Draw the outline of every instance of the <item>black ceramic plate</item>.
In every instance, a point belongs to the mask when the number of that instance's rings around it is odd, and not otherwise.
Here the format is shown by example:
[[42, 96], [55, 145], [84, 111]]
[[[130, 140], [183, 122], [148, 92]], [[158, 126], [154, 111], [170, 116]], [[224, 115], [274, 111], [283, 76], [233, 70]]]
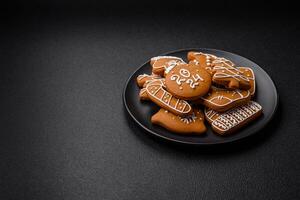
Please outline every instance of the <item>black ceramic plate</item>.
[[139, 89], [136, 83], [136, 77], [141, 74], [151, 74], [151, 69], [149, 61], [138, 68], [131, 76], [126, 83], [123, 94], [123, 98], [124, 104], [128, 112], [137, 124], [150, 133], [157, 136], [171, 141], [188, 144], [208, 145], [226, 143], [236, 141], [249, 136], [261, 130], [272, 118], [277, 108], [278, 100], [278, 96], [275, 85], [270, 77], [263, 69], [253, 62], [241, 56], [231, 53], [219, 50], [209, 49], [186, 49], [170, 52], [162, 55], [169, 55], [181, 57], [186, 60], [187, 52], [192, 50], [217, 55], [215, 56], [224, 57], [232, 61], [239, 66], [246, 66], [252, 68], [256, 77], [256, 94], [253, 100], [257, 102], [263, 107], [263, 115], [254, 122], [241, 129], [234, 134], [227, 137], [215, 135], [209, 125], [207, 125], [208, 129], [206, 133], [200, 136], [188, 136], [178, 135], [156, 125], [153, 125], [150, 120], [152, 115], [157, 112], [159, 108], [151, 102], [143, 102], [139, 100]]

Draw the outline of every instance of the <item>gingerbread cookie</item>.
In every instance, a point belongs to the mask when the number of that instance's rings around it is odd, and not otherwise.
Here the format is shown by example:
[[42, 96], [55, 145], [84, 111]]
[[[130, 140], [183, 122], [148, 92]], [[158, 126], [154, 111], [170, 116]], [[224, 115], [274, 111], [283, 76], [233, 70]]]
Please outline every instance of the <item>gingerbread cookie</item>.
[[253, 101], [251, 101], [246, 104], [245, 105], [234, 108], [226, 112], [222, 113], [215, 113], [215, 111], [207, 110], [205, 111], [205, 115], [209, 122], [210, 121], [211, 121], [212, 129], [217, 133], [221, 135], [226, 135], [230, 134], [244, 126], [259, 117], [262, 113], [262, 107], [257, 103]]
[[212, 75], [215, 73], [214, 66], [226, 66], [230, 67], [231, 66], [233, 67], [235, 64], [231, 61], [222, 57], [218, 57], [214, 55], [210, 54], [206, 54], [201, 52], [189, 52], [187, 56], [189, 61], [196, 64], [203, 68], [204, 68]]
[[166, 88], [165, 83], [165, 78], [161, 78], [157, 79], [151, 80], [147, 82], [145, 82], [145, 84], [143, 86], [144, 88], [149, 84], [154, 81], [158, 80], [162, 83], [162, 87], [165, 89]]
[[144, 101], [151, 100], [148, 95], [147, 93], [146, 86], [154, 80], [156, 80], [160, 81], [159, 84], [161, 84], [162, 88], [165, 89], [165, 79], [163, 78], [159, 79], [155, 79], [151, 80], [150, 81], [145, 83], [141, 89], [139, 93], [139, 96], [140, 100]]
[[212, 65], [211, 66], [213, 59], [214, 61], [217, 57], [211, 54], [206, 54], [201, 52], [197, 52], [191, 51], [190, 53], [189, 51], [187, 57], [189, 61], [194, 63], [194, 64], [198, 65], [203, 68], [207, 70], [211, 73]]
[[221, 113], [213, 110], [210, 108], [205, 108], [204, 111], [205, 118], [210, 124], [217, 118], [218, 118]]
[[150, 100], [147, 94], [146, 88], [142, 88], [139, 93], [139, 96], [140, 100], [144, 101], [145, 100]]
[[247, 75], [243, 70], [232, 66], [228, 66], [216, 65], [213, 69], [215, 72], [212, 78], [213, 82], [217, 84], [225, 86], [226, 88], [233, 89], [238, 89], [247, 90], [251, 88], [250, 81], [255, 79]]
[[173, 56], [159, 56], [151, 58], [150, 63], [152, 67], [152, 73], [156, 74], [157, 75], [164, 76], [165, 72], [165, 70], [168, 71], [174, 67], [175, 66], [181, 63], [185, 63], [181, 58]]
[[139, 87], [144, 87], [144, 84], [149, 82], [150, 81], [154, 80], [155, 79], [160, 79], [161, 77], [157, 75], [153, 74], [150, 75], [146, 74], [141, 74], [143, 75], [139, 75], [137, 78], [137, 83]]
[[218, 57], [212, 61], [211, 66], [213, 67], [217, 66], [230, 67], [234, 67], [235, 65], [233, 62], [225, 58], [221, 57]]
[[207, 107], [219, 112], [223, 112], [228, 110], [234, 107], [244, 104], [249, 101], [251, 97], [250, 92], [249, 90], [243, 91], [238, 89], [236, 90], [229, 90], [218, 88], [217, 88], [213, 86], [207, 94], [199, 99], [194, 103], [200, 103]]
[[198, 98], [206, 94], [208, 91], [211, 85], [211, 78], [210, 74], [203, 69], [195, 65], [190, 63], [191, 64], [180, 64], [174, 67], [167, 75], [165, 81], [167, 90], [176, 97], [181, 99], [188, 100], [193, 100]]
[[151, 121], [154, 124], [159, 125], [167, 129], [167, 130], [181, 134], [202, 134], [206, 132], [206, 128], [204, 122], [204, 115], [201, 110], [197, 109], [193, 109], [193, 110], [192, 114], [184, 117], [178, 116], [162, 108], [157, 112], [157, 113], [152, 116]]
[[251, 96], [254, 96], [256, 88], [255, 77], [255, 75], [252, 69], [247, 67], [238, 67], [239, 70], [242, 71], [245, 76], [249, 78], [250, 87], [249, 91], [250, 91]]
[[149, 83], [145, 88], [148, 96], [150, 100], [157, 104], [159, 106], [169, 111], [174, 113], [174, 114], [182, 116], [190, 114], [192, 111], [192, 109], [188, 102], [182, 100], [175, 97], [163, 88], [164, 84], [163, 80], [157, 79], [159, 80], [154, 80]]

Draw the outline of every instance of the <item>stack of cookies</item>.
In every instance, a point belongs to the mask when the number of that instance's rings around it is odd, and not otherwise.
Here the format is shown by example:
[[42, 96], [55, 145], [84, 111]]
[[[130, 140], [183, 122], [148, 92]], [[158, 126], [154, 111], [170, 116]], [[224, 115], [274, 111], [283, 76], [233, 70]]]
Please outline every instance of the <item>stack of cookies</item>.
[[151, 58], [150, 64], [152, 68], [152, 74], [142, 74], [137, 77], [137, 84], [141, 89], [139, 95], [140, 100], [145, 101], [151, 101], [159, 106], [160, 110], [150, 118], [152, 123], [163, 127], [173, 132], [180, 134], [202, 134], [206, 132], [205, 119], [211, 125], [214, 132], [220, 135], [227, 135], [232, 133], [255, 119], [262, 114], [262, 108], [258, 103], [251, 100], [255, 93], [255, 75], [251, 68], [245, 67], [238, 67], [230, 60], [213, 55], [199, 52], [189, 52], [187, 56], [188, 63], [181, 58], [172, 56], [159, 56]]

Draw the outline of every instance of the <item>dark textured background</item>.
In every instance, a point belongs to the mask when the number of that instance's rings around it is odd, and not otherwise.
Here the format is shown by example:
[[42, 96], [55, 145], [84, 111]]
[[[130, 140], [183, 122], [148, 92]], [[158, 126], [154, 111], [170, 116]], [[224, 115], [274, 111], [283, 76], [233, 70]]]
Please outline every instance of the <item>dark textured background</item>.
[[[132, 199], [299, 199], [300, 134], [299, 108], [300, 94], [299, 21], [288, 15], [270, 15], [261, 10], [258, 15], [247, 10], [247, 14], [223, 11], [221, 6], [213, 12], [207, 12], [203, 14], [191, 9], [135, 9], [124, 11], [120, 5], [117, 9], [100, 9], [80, 10], [80, 6], [66, 11], [57, 4], [49, 8], [25, 9], [16, 14], [13, 7], [2, 17], [0, 37], [0, 86], [1, 90], [0, 155], [0, 199]], [[237, 53], [254, 61], [266, 70], [276, 83], [280, 97], [280, 106], [275, 118], [264, 130], [248, 140], [235, 144], [210, 148], [194, 148], [169, 144], [146, 134], [136, 126], [126, 114], [122, 102], [121, 94], [126, 81], [133, 71], [149, 58], [171, 50], [191, 47], [203, 47], [220, 49]]]

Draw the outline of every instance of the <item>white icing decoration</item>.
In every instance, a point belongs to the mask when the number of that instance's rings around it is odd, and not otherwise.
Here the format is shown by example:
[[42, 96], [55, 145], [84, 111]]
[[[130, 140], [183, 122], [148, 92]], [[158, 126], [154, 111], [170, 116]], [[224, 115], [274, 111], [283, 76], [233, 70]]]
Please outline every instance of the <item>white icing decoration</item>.
[[[258, 112], [261, 111], [262, 108], [258, 103], [251, 101], [245, 105], [235, 108], [219, 115], [212, 123], [213, 126], [217, 129], [221, 131], [226, 131], [236, 126], [249, 118], [254, 115]], [[207, 113], [206, 111], [206, 116], [210, 116], [211, 117], [212, 112], [208, 111]]]
[[178, 98], [175, 105], [175, 109], [176, 108], [179, 102], [179, 100]]
[[194, 62], [195, 65], [198, 65], [200, 63], [196, 60], [191, 61]]
[[144, 89], [143, 87], [140, 91], [140, 94], [144, 94], [146, 91], [145, 87]]
[[[182, 83], [185, 82], [193, 89], [200, 84], [196, 81], [202, 81], [204, 80], [199, 74], [191, 75], [190, 71], [186, 69], [180, 69], [179, 72], [180, 76], [177, 74], [173, 74], [170, 78], [170, 80], [175, 81], [176, 81], [177, 85], [181, 86]], [[183, 78], [180, 77], [182, 76]], [[185, 79], [188, 78], [190, 79]], [[191, 77], [193, 78], [190, 78]]]
[[189, 124], [196, 121], [197, 118], [194, 113], [192, 115], [185, 117], [179, 117], [180, 121], [182, 121], [184, 123]]
[[183, 58], [172, 56], [155, 56], [157, 57], [152, 57], [151, 60], [156, 61], [163, 58], [172, 59], [179, 60], [183, 62], [185, 62], [181, 59]]
[[255, 75], [252, 69], [251, 68], [247, 68], [245, 69], [245, 67], [239, 67], [239, 69], [244, 69], [246, 70], [244, 71], [249, 72], [250, 71], [252, 76], [251, 80], [253, 80], [253, 92], [252, 90], [251, 95], [254, 95], [256, 90], [256, 86]]
[[194, 74], [196, 75], [192, 75], [192, 76], [194, 80], [195, 82], [196, 80], [196, 82], [200, 80], [200, 81], [204, 81], [205, 80], [201, 77], [200, 76], [199, 74]]
[[141, 74], [143, 75], [139, 75], [137, 78], [138, 82], [143, 80], [143, 79], [147, 78], [149, 79], [145, 81], [143, 87], [147, 86], [145, 85], [152, 81], [156, 79], [161, 79], [161, 77], [157, 75], [151, 74], [152, 75], [145, 74]]
[[204, 112], [206, 117], [209, 119], [211, 120], [209, 121], [213, 121], [213, 117], [217, 115], [217, 118], [219, 116], [218, 112], [214, 111], [215, 110], [205, 108], [205, 112]]
[[143, 75], [139, 75], [137, 79], [140, 80], [144, 79], [145, 78], [150, 76], [146, 74], [141, 74]]
[[[245, 76], [244, 76], [242, 71], [241, 71], [237, 68], [230, 66], [226, 67], [222, 66], [215, 66], [214, 69], [217, 70], [222, 70], [220, 71], [222, 72], [218, 71], [214, 74], [213, 78], [233, 78], [237, 80], [238, 81], [243, 80], [247, 82], [250, 82], [248, 81], [253, 80], [253, 78]], [[224, 72], [226, 71], [227, 73]]]
[[176, 74], [173, 75], [169, 78], [174, 81], [175, 80], [178, 85], [181, 85], [182, 83], [183, 82], [187, 79], [183, 78], [180, 78], [180, 76]]
[[[178, 57], [172, 56], [157, 56], [152, 58], [151, 57], [151, 61], [154, 61], [152, 65], [152, 66], [154, 69], [158, 69], [162, 68], [167, 69], [169, 66], [170, 68], [169, 64], [172, 65], [174, 64], [175, 61], [176, 63], [175, 65], [179, 63], [186, 63], [182, 60], [183, 59]], [[174, 59], [172, 60], [171, 60], [166, 63], [167, 65], [166, 67], [166, 65], [156, 66], [155, 63], [160, 59]], [[174, 61], [174, 62], [170, 62], [170, 61]]]
[[199, 83], [194, 83], [192, 79], [189, 79], [185, 82], [188, 83], [189, 83], [190, 87], [194, 89], [198, 84], [199, 86]]
[[[240, 90], [235, 90], [232, 95], [233, 97], [236, 93], [237, 94], [240, 96], [234, 99], [231, 99], [225, 96], [221, 95], [216, 96], [210, 99], [209, 99], [206, 97], [201, 97], [201, 99], [214, 105], [219, 106], [225, 106], [232, 103], [232, 102], [237, 101], [243, 99], [245, 99], [249, 97], [250, 93], [248, 90], [247, 93], [245, 96], [241, 93], [240, 94]], [[225, 99], [229, 101], [226, 103], [222, 103], [222, 104], [215, 101], [216, 100], [220, 100], [218, 101], [223, 100], [221, 99]], [[210, 96], [211, 95], [210, 93], [206, 96]], [[221, 90], [223, 89], [219, 89], [217, 90]], [[218, 93], [216, 90], [216, 94]]]
[[180, 61], [172, 60], [167, 63], [168, 67], [166, 67], [165, 72], [166, 74], [170, 72], [174, 67], [180, 63], [183, 63]]
[[208, 70], [212, 70], [212, 63], [213, 64], [216, 66], [224, 66], [224, 65], [228, 67], [233, 67], [235, 64], [229, 60], [225, 58], [221, 57], [217, 57], [217, 56], [211, 54], [207, 54], [200, 52], [196, 52], [193, 54], [198, 55], [204, 55], [206, 58], [206, 65], [209, 66], [205, 68]]
[[[174, 97], [170, 93], [163, 89], [164, 83], [162, 80], [159, 79], [150, 83], [146, 86], [147, 93], [152, 97], [154, 98], [164, 105], [177, 112], [184, 114], [186, 114], [190, 112], [192, 108], [191, 107], [186, 101], [182, 100], [180, 100]], [[174, 107], [170, 105], [171, 98], [174, 98], [178, 100], [177, 101]], [[157, 93], [162, 90], [163, 91], [163, 95], [159, 97], [156, 96]], [[164, 96], [167, 95], [168, 95], [169, 99], [170, 97], [169, 101], [165, 102], [164, 100]], [[180, 105], [183, 105], [183, 107], [181, 106], [181, 109], [177, 109], [177, 105], [179, 104]], [[155, 88], [154, 92], [151, 88], [154, 86], [158, 86], [157, 87], [153, 87]], [[187, 111], [185, 111], [185, 108], [188, 107]]]
[[[198, 55], [204, 55], [206, 58], [206, 65], [209, 66], [211, 65], [211, 59], [217, 59], [218, 57], [214, 55], [210, 54], [206, 54], [201, 52], [196, 52], [193, 54]], [[210, 66], [209, 69], [210, 70], [211, 70]]]
[[227, 59], [220, 57], [222, 58], [218, 57], [211, 63], [216, 64], [221, 64], [221, 66], [224, 65], [228, 67], [233, 67], [234, 65], [234, 63]]
[[189, 70], [182, 68], [181, 70], [180, 68], [179, 74], [184, 77], [186, 78], [190, 77], [190, 73]]

